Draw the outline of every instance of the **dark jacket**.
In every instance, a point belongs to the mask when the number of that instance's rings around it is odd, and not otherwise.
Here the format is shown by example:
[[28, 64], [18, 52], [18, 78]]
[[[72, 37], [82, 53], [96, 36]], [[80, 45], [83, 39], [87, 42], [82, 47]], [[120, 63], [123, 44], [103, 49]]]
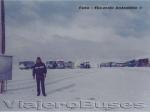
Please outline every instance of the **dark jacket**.
[[47, 69], [44, 63], [37, 63], [39, 64], [35, 64], [33, 68], [33, 76], [34, 78], [36, 74], [36, 78], [43, 78], [45, 73], [46, 76], [47, 70]]

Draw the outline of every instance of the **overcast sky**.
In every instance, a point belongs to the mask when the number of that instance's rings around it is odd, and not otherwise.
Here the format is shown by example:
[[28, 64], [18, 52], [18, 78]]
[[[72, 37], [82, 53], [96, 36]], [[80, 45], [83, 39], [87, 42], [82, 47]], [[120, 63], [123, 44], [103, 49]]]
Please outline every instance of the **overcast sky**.
[[[22, 1], [5, 1], [6, 17], [6, 54], [13, 55], [17, 59], [21, 59], [25, 60], [29, 59], [33, 59], [38, 56], [40, 56], [47, 60], [55, 59], [74, 60], [90, 60], [94, 61], [115, 60], [128, 60], [136, 58], [145, 57], [150, 57], [150, 2], [86, 2], [80, 2], [56, 1], [58, 2], [50, 1]], [[107, 5], [116, 6], [116, 5], [123, 6], [142, 6], [142, 10], [79, 10], [78, 7], [83, 5], [96, 6], [94, 5], [102, 6]]]

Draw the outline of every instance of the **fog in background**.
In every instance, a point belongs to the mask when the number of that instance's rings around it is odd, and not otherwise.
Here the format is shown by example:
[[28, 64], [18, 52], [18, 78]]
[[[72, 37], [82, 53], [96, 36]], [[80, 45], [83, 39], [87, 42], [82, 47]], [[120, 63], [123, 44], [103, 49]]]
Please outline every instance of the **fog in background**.
[[[110, 61], [119, 61], [130, 60], [136, 58], [146, 57], [150, 58], [150, 20], [149, 22], [150, 14], [150, 2], [129, 2], [116, 2], [87, 2], [59, 1], [56, 2], [52, 1], [27, 1], [5, 1], [6, 17], [6, 54], [14, 56], [15, 61], [26, 60], [35, 60], [36, 56], [41, 56], [45, 60], [51, 60], [60, 59], [78, 61], [85, 61], [87, 60], [95, 62]], [[110, 5], [113, 6], [119, 5], [128, 6], [142, 6], [142, 10], [79, 10], [78, 7], [83, 5], [96, 6]]]

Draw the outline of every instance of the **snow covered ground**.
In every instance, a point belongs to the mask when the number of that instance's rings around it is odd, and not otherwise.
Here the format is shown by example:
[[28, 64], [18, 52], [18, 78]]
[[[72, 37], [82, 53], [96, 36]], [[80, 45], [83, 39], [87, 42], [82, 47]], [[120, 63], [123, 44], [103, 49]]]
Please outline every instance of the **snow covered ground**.
[[[97, 69], [99, 68], [85, 69], [74, 69], [48, 70], [46, 81], [46, 89], [47, 97], [40, 96], [36, 96], [36, 83], [34, 79], [33, 81], [32, 74], [32, 70], [20, 70], [15, 67], [13, 70], [13, 80], [8, 81], [8, 91], [4, 94], [0, 94], [0, 109], [3, 110], [91, 110], [123, 110], [125, 111], [130, 110], [139, 111], [146, 110], [150, 110], [150, 68], [105, 68]], [[73, 105], [75, 101], [77, 104], [82, 101], [84, 102], [95, 102], [101, 104], [105, 103], [108, 107], [108, 104], [116, 103], [117, 106], [126, 103], [130, 103], [131, 108], [123, 108], [119, 107], [109, 108], [77, 108]], [[41, 102], [39, 103], [51, 102], [51, 103], [60, 105], [62, 102], [68, 104], [67, 108], [63, 107], [59, 108], [36, 108], [19, 108], [18, 105], [25, 103], [30, 102], [34, 103]], [[135, 108], [136, 104], [144, 105], [143, 108]], [[72, 109], [69, 107], [74, 107]]]

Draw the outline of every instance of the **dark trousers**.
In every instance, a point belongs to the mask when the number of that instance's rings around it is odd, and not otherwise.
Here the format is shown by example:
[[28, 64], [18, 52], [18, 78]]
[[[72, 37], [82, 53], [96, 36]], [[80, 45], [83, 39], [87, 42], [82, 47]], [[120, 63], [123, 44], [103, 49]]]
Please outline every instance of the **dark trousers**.
[[[45, 95], [45, 78], [43, 76], [42, 78], [40, 77], [41, 78], [36, 78], [37, 86], [37, 94], [40, 94], [42, 88], [42, 94]], [[41, 86], [41, 90], [40, 88]]]

